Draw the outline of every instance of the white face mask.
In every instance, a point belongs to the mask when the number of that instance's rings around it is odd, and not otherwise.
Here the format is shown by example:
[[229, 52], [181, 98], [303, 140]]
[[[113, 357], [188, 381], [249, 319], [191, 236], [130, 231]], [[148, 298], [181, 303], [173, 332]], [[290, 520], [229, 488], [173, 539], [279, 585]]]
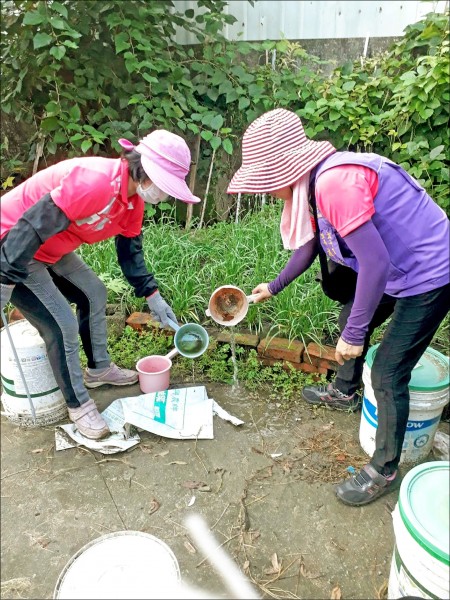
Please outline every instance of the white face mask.
[[149, 187], [143, 189], [142, 184], [137, 185], [136, 193], [142, 198], [144, 202], [150, 204], [155, 205], [165, 200], [168, 196], [167, 194], [158, 188], [155, 184], [151, 183]]

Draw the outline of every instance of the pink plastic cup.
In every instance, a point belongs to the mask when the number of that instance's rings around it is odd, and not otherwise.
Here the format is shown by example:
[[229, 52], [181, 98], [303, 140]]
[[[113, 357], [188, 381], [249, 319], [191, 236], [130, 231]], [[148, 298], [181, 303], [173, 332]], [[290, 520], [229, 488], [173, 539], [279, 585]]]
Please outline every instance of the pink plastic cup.
[[150, 393], [167, 390], [170, 383], [170, 371], [172, 364], [171, 360], [165, 356], [156, 355], [152, 355], [143, 358], [138, 361], [136, 365], [136, 369], [139, 375], [139, 383], [142, 393]]

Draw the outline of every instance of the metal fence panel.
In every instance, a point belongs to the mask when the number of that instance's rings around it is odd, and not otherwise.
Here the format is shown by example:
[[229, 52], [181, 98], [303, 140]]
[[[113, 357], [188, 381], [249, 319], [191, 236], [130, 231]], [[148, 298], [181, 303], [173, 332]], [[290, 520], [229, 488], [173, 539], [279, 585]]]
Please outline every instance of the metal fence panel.
[[[296, 0], [257, 0], [253, 6], [246, 0], [232, 0], [224, 10], [237, 18], [237, 23], [225, 27], [225, 34], [228, 39], [253, 41], [270, 39], [275, 40], [284, 38], [296, 40], [307, 39], [327, 39], [401, 36], [406, 26], [414, 23], [427, 13], [434, 10], [443, 11], [448, 3], [444, 1], [428, 2], [409, 0]], [[199, 11], [196, 0], [173, 0], [177, 10], [183, 12], [188, 9], [194, 9], [197, 15]], [[195, 37], [180, 30], [177, 34], [177, 41], [185, 44], [196, 43]]]

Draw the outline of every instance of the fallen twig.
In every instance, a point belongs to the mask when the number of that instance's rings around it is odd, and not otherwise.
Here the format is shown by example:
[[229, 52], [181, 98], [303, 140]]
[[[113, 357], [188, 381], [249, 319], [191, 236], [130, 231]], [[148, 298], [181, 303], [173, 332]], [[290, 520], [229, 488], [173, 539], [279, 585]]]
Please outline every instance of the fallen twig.
[[97, 459], [94, 463], [86, 465], [81, 465], [60, 470], [51, 477], [44, 482], [46, 483], [65, 473], [85, 468], [88, 468], [109, 462], [119, 462], [126, 465], [132, 469], [136, 469], [136, 467], [128, 462], [122, 459], [107, 458], [97, 461]]
[[230, 504], [229, 502], [223, 511], [220, 516], [217, 520], [212, 526], [210, 529], [211, 529], [211, 532], [219, 522], [225, 513], [228, 508], [229, 508]]
[[[9, 474], [7, 474], [1, 477], [1, 481], [2, 480], [8, 477], [18, 474], [22, 472], [29, 471], [30, 469], [29, 465], [27, 468], [23, 469], [20, 470]], [[11, 581], [13, 581], [12, 579]]]
[[209, 474], [209, 470], [206, 467], [203, 461], [197, 451], [197, 447], [198, 437], [196, 437], [195, 442], [194, 448], [194, 452], [205, 470], [206, 473]]

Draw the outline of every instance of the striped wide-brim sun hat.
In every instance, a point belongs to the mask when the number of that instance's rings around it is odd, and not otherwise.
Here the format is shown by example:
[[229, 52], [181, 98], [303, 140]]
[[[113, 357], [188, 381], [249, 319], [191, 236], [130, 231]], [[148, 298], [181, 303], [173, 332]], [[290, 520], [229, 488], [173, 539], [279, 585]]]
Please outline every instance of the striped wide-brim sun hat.
[[326, 141], [316, 142], [306, 137], [301, 120], [294, 112], [279, 108], [268, 112], [260, 116], [247, 128], [242, 141], [242, 165], [234, 175], [227, 189], [227, 193], [268, 193], [293, 184], [327, 157], [336, 151], [333, 145]]

